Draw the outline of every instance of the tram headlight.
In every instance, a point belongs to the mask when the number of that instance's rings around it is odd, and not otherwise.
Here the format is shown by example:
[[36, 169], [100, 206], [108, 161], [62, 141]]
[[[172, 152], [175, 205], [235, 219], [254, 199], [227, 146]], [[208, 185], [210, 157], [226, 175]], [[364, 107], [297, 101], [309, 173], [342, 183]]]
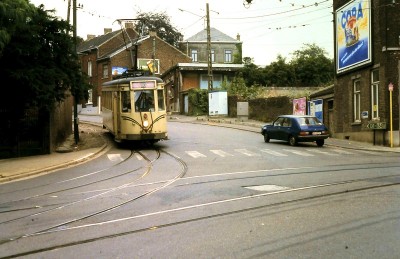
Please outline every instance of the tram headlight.
[[149, 125], [149, 123], [147, 119], [148, 118], [147, 114], [144, 114], [143, 119], [144, 117], [143, 126], [147, 128]]

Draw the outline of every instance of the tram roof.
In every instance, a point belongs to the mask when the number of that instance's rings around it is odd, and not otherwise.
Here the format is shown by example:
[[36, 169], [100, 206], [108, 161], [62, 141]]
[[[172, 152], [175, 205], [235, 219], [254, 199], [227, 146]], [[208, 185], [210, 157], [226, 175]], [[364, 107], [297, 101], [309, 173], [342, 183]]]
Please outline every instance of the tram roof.
[[154, 80], [158, 83], [162, 83], [163, 81], [162, 79], [158, 77], [148, 76], [141, 76], [139, 77], [131, 77], [121, 78], [109, 81], [102, 84], [103, 86], [107, 86], [123, 84], [128, 84], [132, 81], [139, 81], [150, 80]]

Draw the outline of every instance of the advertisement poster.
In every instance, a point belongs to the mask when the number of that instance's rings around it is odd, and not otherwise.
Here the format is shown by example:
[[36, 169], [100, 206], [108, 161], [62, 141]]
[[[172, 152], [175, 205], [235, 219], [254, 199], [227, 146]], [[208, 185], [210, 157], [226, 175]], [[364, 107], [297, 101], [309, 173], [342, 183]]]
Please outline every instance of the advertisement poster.
[[309, 101], [308, 110], [308, 115], [311, 115], [317, 117], [322, 123], [323, 121], [323, 101], [322, 99], [319, 99], [315, 100]]
[[302, 97], [304, 98], [294, 99], [293, 100], [293, 115], [306, 115], [306, 107], [307, 101], [306, 97]]
[[371, 62], [371, 17], [370, 0], [354, 0], [350, 1], [342, 7], [336, 10], [336, 50], [337, 74], [345, 71]]
[[149, 71], [152, 73], [159, 74], [159, 59], [155, 59], [153, 65], [153, 59], [138, 59], [138, 69], [140, 70]]
[[128, 70], [128, 68], [126, 67], [121, 67], [113, 66], [112, 68], [112, 72], [114, 76], [116, 75], [120, 75], [124, 73], [124, 72]]

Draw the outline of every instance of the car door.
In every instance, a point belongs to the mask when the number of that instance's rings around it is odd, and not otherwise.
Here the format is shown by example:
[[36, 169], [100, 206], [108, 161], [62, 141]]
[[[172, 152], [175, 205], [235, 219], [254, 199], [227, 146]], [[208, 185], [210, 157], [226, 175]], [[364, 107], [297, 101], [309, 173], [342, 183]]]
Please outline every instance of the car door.
[[269, 132], [268, 133], [271, 139], [276, 139], [280, 140], [282, 137], [282, 132], [281, 134], [282, 126], [284, 119], [283, 117], [278, 117], [273, 123], [270, 128]]
[[284, 118], [281, 128], [280, 133], [280, 139], [283, 140], [288, 140], [291, 133], [292, 119], [290, 118]]

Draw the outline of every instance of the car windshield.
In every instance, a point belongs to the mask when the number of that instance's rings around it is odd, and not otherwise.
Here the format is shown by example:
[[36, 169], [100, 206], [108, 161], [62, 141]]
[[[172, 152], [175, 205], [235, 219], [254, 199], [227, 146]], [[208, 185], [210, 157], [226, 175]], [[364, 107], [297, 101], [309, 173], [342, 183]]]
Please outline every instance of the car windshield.
[[322, 123], [315, 117], [300, 117], [296, 119], [300, 125], [322, 125]]

